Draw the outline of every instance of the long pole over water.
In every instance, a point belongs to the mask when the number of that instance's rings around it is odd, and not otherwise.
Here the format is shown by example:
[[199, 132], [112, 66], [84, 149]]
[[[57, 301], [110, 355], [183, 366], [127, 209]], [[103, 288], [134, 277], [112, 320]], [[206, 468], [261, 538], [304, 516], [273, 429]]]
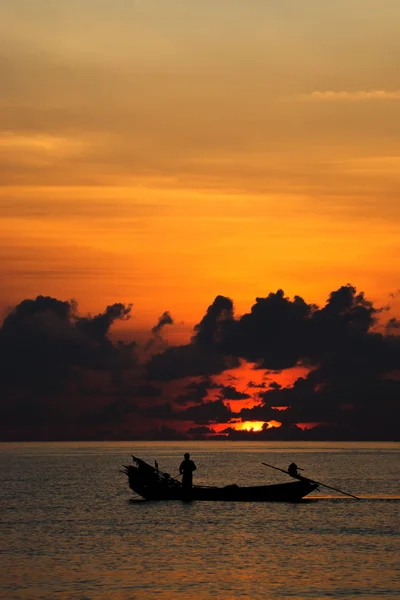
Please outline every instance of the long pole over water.
[[[339, 489], [320, 482], [304, 477], [300, 476], [299, 475], [298, 479], [305, 479], [311, 482], [325, 487], [341, 493], [348, 496], [358, 500], [360, 500], [360, 498], [355, 496], [355, 495], [345, 492], [344, 491]], [[289, 475], [293, 477], [289, 472], [285, 470], [269, 464], [262, 462], [263, 465], [274, 469]]]

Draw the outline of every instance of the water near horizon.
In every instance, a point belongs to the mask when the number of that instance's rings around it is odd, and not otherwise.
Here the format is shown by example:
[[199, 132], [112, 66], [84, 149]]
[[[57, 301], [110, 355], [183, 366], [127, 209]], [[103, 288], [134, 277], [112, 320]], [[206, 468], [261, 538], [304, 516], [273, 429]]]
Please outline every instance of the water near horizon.
[[[0, 599], [5, 600], [61, 600], [230, 599], [313, 599], [352, 598], [373, 600], [400, 597], [400, 577], [399, 572], [400, 444], [390, 443], [173, 443], [6, 443], [0, 444], [0, 465], [2, 477], [0, 496], [1, 529], [0, 546]], [[301, 504], [197, 502], [134, 502], [125, 477], [119, 470], [135, 454], [149, 461], [157, 460], [161, 469], [175, 476], [184, 451], [190, 451], [198, 467], [195, 476], [196, 484], [262, 484], [286, 481], [286, 476], [262, 466], [262, 460], [284, 468], [294, 460], [311, 477], [359, 496], [360, 502], [323, 488]]]

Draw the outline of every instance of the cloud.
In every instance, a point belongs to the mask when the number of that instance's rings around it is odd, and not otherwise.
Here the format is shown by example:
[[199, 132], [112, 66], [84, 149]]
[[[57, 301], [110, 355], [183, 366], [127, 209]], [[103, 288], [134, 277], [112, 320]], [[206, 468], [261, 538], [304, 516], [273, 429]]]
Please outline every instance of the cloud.
[[[254, 408], [245, 408], [240, 411], [239, 415], [242, 421], [266, 421], [264, 422], [275, 420], [281, 422], [283, 418], [283, 412], [275, 409], [271, 407], [270, 403], [263, 402], [265, 403], [252, 407]], [[280, 399], [275, 406], [279, 406]]]
[[165, 311], [161, 316], [157, 324], [152, 330], [153, 335], [157, 336], [156, 337], [160, 335], [161, 330], [165, 325], [169, 324], [173, 324], [173, 320], [169, 312]]
[[162, 389], [161, 388], [156, 386], [151, 383], [145, 383], [140, 385], [140, 386], [136, 388], [135, 392], [138, 397], [160, 397], [162, 393]]
[[[264, 428], [260, 431], [242, 430], [236, 430], [230, 426], [221, 432], [226, 435], [226, 439], [236, 441], [269, 441], [286, 440], [295, 441], [308, 439], [307, 437], [301, 429], [295, 425], [291, 426], [282, 425], [281, 427], [276, 427]], [[330, 439], [330, 437], [322, 439]]]
[[225, 336], [226, 326], [234, 325], [232, 300], [219, 294], [208, 308], [205, 315], [194, 328], [194, 333], [190, 345], [170, 347], [162, 353], [158, 353], [151, 358], [147, 366], [149, 379], [170, 380], [185, 377], [208, 376], [220, 373], [227, 369], [239, 366], [239, 360], [226, 354], [221, 343]]
[[164, 403], [147, 406], [141, 409], [141, 416], [154, 419], [173, 420], [177, 419], [177, 415], [171, 402], [166, 402]]
[[278, 390], [282, 388], [282, 386], [278, 383], [273, 381], [273, 383], [272, 381], [269, 387], [272, 389]]
[[386, 323], [385, 328], [388, 333], [390, 333], [397, 330], [400, 330], [400, 320], [397, 319], [393, 317]]
[[[343, 355], [333, 358], [312, 371], [304, 378], [299, 378], [292, 387], [269, 390], [261, 394], [262, 402], [259, 406], [242, 410], [240, 414], [242, 420], [277, 420], [288, 426], [292, 426], [298, 423], [320, 423], [332, 428], [331, 436], [335, 437], [347, 432], [348, 439], [354, 438], [373, 439], [397, 439], [399, 406], [398, 399], [400, 392], [400, 381], [389, 377], [382, 372], [373, 360], [380, 351], [377, 347], [373, 354], [366, 353], [353, 355], [351, 350]], [[283, 411], [274, 410], [274, 407], [288, 407]], [[398, 342], [396, 350], [400, 349]]]
[[250, 395], [239, 391], [233, 386], [224, 386], [221, 390], [221, 398], [227, 400], [240, 400], [247, 399], [251, 397]]
[[198, 426], [200, 427], [196, 427], [190, 428], [188, 430], [188, 434], [190, 435], [202, 437], [215, 433], [215, 430], [212, 428], [204, 426]]
[[[137, 365], [134, 343], [112, 342], [107, 335], [114, 322], [129, 319], [132, 306], [116, 303], [107, 307], [104, 312], [94, 316], [78, 316], [76, 301], [61, 301], [51, 297], [39, 296], [35, 299], [26, 299], [16, 306], [6, 317], [0, 330], [0, 394], [3, 400], [0, 408], [3, 420], [10, 426], [67, 422], [85, 410], [84, 406], [78, 406], [81, 392], [88, 399], [86, 384], [88, 378], [102, 382], [103, 389], [122, 381], [123, 374]], [[56, 399], [64, 395], [63, 403]], [[104, 401], [101, 391], [98, 396]]]
[[250, 388], [263, 389], [267, 387], [267, 383], [265, 381], [258, 383], [259, 382], [250, 381], [247, 383], [247, 387]]
[[81, 317], [77, 315], [77, 304], [73, 301], [61, 301], [51, 297], [39, 296], [33, 300], [24, 300], [6, 317], [0, 331], [0, 375], [1, 381], [27, 388], [32, 388], [42, 393], [57, 391], [69, 380], [77, 377], [80, 369], [90, 369], [114, 373], [121, 372], [134, 365], [134, 344], [112, 343], [108, 337], [109, 330], [115, 321], [129, 319], [132, 305], [127, 306], [117, 303], [107, 307], [104, 312], [93, 317]]
[[149, 340], [145, 346], [145, 349], [148, 350], [156, 343], [160, 345], [166, 346], [167, 345], [161, 334], [162, 329], [167, 325], [172, 325], [174, 322], [169, 312], [165, 311], [159, 318], [158, 323], [152, 328], [152, 332], [153, 338]]
[[[282, 289], [257, 298], [249, 311], [236, 318], [232, 299], [218, 295], [194, 328], [190, 343], [166, 348], [140, 364], [136, 355], [136, 343], [114, 342], [109, 335], [114, 323], [130, 319], [132, 306], [116, 302], [94, 316], [79, 314], [77, 303], [44, 296], [23, 300], [6, 317], [0, 329], [0, 425], [2, 438], [45, 439], [50, 435], [64, 439], [97, 435], [97, 439], [143, 438], [147, 430], [154, 440], [163, 435], [187, 435], [190, 429], [225, 424], [232, 430], [234, 421], [277, 421], [283, 424], [278, 433], [268, 428], [261, 439], [282, 439], [286, 432], [290, 439], [305, 439], [305, 433], [293, 428], [300, 423], [320, 423], [308, 434], [315, 439], [325, 435], [333, 439], [397, 439], [400, 389], [400, 348], [399, 321], [392, 317], [380, 331], [376, 326], [383, 309], [376, 306], [348, 283], [331, 292], [324, 306], [309, 304], [302, 297], [287, 298]], [[251, 399], [233, 383], [231, 368], [240, 366], [245, 360], [269, 374], [275, 373], [284, 379], [284, 371], [300, 364], [302, 375], [291, 385], [284, 385], [281, 379], [268, 385], [249, 383], [248, 388], [259, 388], [253, 404], [235, 412], [228, 402]], [[170, 320], [169, 313], [164, 313], [155, 327], [155, 336]], [[176, 433], [164, 431], [160, 426], [167, 423], [176, 429]], [[197, 430], [188, 435], [208, 435], [205, 430]], [[236, 432], [224, 432], [231, 439], [238, 439]], [[234, 377], [240, 378], [240, 367]]]
[[389, 293], [389, 297], [393, 299], [398, 298], [396, 297], [400, 296], [400, 289], [398, 289], [393, 292]]
[[198, 381], [193, 381], [186, 385], [187, 392], [176, 397], [174, 402], [179, 405], [185, 405], [194, 403], [197, 404], [201, 404], [208, 394], [209, 389], [222, 386], [213, 383], [211, 378], [206, 377]]
[[209, 425], [215, 423], [221, 423], [228, 422], [233, 418], [239, 415], [231, 411], [229, 407], [225, 405], [222, 399], [211, 401], [202, 402], [198, 404], [190, 406], [182, 410], [179, 405], [184, 403], [181, 403], [178, 396], [178, 402], [173, 402], [169, 401], [162, 403], [141, 408], [140, 412], [141, 416], [150, 419], [170, 421], [186, 421], [195, 423], [201, 425]]
[[189, 377], [207, 376], [221, 373], [227, 369], [239, 366], [239, 360], [225, 355], [216, 348], [207, 352], [196, 344], [192, 343], [181, 346], [173, 346], [160, 353], [153, 355], [146, 365], [147, 375], [149, 379], [157, 381], [169, 381]]
[[195, 380], [188, 383], [184, 388], [190, 390], [207, 389], [219, 389], [223, 387], [223, 384], [215, 382], [211, 377], [206, 376], [199, 380]]
[[320, 91], [316, 90], [309, 94], [298, 97], [298, 100], [306, 102], [355, 102], [374, 101], [387, 100], [396, 101], [400, 100], [400, 90], [389, 91], [387, 90], [365, 90], [347, 91], [343, 90], [339, 91], [330, 90]]
[[221, 423], [228, 422], [238, 414], [232, 412], [230, 408], [226, 406], [222, 400], [217, 400], [204, 403], [198, 406], [189, 407], [181, 414], [181, 418], [185, 420], [191, 420], [197, 424], [202, 425], [209, 425], [215, 423]]
[[76, 327], [93, 338], [100, 340], [104, 340], [112, 324], [117, 320], [128, 320], [130, 316], [132, 305], [126, 306], [120, 303], [116, 303], [107, 307], [104, 313], [91, 317], [76, 317]]
[[194, 329], [195, 333], [191, 341], [202, 349], [210, 347], [215, 347], [221, 339], [225, 325], [233, 322], [233, 303], [231, 299], [223, 296], [219, 294], [208, 308], [206, 313], [200, 322]]
[[[347, 284], [331, 292], [325, 305], [321, 308], [313, 304], [307, 304], [299, 295], [290, 300], [281, 289], [263, 298], [257, 298], [250, 312], [235, 319], [232, 301], [221, 296], [217, 297], [195, 329], [191, 344], [184, 348], [187, 356], [192, 350], [197, 357], [209, 356], [254, 362], [261, 368], [278, 372], [302, 363], [311, 370], [308, 376], [297, 380], [293, 386], [286, 387], [274, 382], [267, 391], [260, 393], [261, 403], [251, 408], [242, 409], [239, 414], [224, 411], [220, 403], [201, 403], [205, 396], [197, 397], [200, 405], [184, 411], [185, 416], [199, 423], [226, 422], [239, 415], [242, 421], [262, 421], [277, 420], [290, 427], [300, 422], [314, 422], [327, 423], [337, 431], [347, 431], [349, 435], [373, 436], [373, 432], [382, 437], [395, 435], [392, 416], [398, 409], [395, 399], [398, 385], [391, 374], [400, 371], [400, 337], [396, 336], [397, 320], [389, 320], [390, 336], [380, 334], [374, 329], [378, 318], [384, 309], [377, 307], [352, 285]], [[221, 391], [220, 401], [239, 398], [240, 393], [232, 386], [225, 386]], [[169, 359], [179, 355], [178, 351], [170, 349]], [[212, 360], [209, 373], [215, 372], [215, 364]], [[203, 362], [202, 369], [207, 368], [207, 363]], [[284, 411], [275, 408], [288, 408]], [[175, 370], [170, 368], [169, 375]]]

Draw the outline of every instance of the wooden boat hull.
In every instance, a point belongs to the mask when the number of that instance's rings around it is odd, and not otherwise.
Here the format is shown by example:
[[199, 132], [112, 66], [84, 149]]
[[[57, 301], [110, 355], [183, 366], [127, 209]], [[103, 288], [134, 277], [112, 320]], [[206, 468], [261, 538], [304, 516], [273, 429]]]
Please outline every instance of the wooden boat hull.
[[297, 481], [295, 482], [272, 485], [248, 487], [231, 486], [221, 487], [206, 487], [196, 486], [189, 490], [185, 490], [181, 488], [162, 490], [147, 491], [142, 490], [142, 496], [149, 500], [172, 500], [197, 501], [260, 502], [298, 502], [314, 490], [317, 486], [308, 482]]

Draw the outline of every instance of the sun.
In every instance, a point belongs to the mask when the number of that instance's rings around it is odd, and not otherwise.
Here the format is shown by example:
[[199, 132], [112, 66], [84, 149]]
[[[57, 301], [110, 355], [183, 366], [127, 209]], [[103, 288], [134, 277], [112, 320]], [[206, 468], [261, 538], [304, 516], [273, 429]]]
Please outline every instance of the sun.
[[266, 423], [267, 422], [259, 421], [245, 421], [240, 423], [236, 423], [234, 426], [235, 429], [241, 431], [251, 431], [249, 430], [257, 431], [261, 431]]
[[261, 421], [247, 421], [235, 423], [233, 426], [234, 429], [238, 431], [251, 431], [258, 432], [264, 429], [274, 427], [280, 427], [282, 423], [272, 420], [267, 422]]

